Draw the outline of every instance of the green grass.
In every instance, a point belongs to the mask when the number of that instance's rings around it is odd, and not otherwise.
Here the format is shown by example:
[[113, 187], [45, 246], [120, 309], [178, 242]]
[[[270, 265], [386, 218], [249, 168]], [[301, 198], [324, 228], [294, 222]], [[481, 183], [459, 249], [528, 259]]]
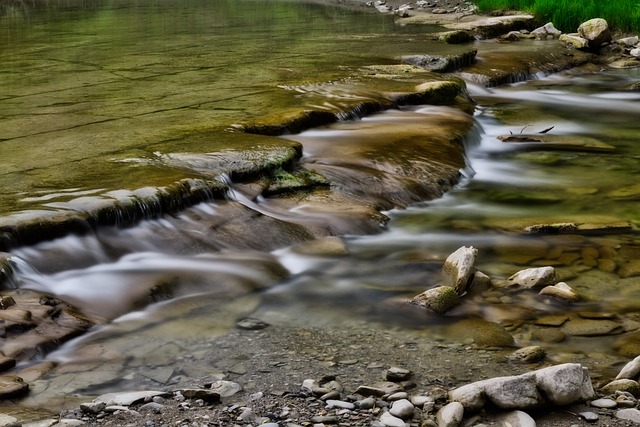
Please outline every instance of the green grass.
[[481, 11], [485, 12], [502, 9], [520, 10], [531, 13], [544, 22], [553, 22], [556, 27], [565, 32], [575, 32], [580, 23], [593, 18], [603, 18], [607, 20], [610, 26], [617, 30], [625, 32], [632, 31], [640, 32], [640, 2], [636, 0], [473, 0], [478, 5]]

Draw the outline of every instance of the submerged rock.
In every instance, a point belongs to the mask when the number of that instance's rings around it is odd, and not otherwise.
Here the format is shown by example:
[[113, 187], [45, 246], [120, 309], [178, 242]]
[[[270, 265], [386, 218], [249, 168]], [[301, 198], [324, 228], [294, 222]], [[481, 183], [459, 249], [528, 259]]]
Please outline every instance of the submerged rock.
[[452, 308], [459, 304], [459, 296], [455, 289], [449, 286], [439, 286], [428, 290], [414, 297], [410, 301], [410, 303], [420, 306], [439, 314], [443, 314]]
[[454, 71], [472, 64], [478, 51], [474, 49], [457, 55], [411, 55], [402, 57], [402, 62], [408, 64], [409, 64], [435, 72], [449, 72]]
[[549, 296], [561, 301], [568, 302], [575, 302], [580, 299], [578, 295], [570, 286], [563, 282], [560, 282], [552, 286], [548, 286], [542, 289], [538, 294], [544, 296]]
[[548, 285], [552, 285], [556, 283], [556, 273], [553, 267], [548, 266], [546, 267], [531, 268], [519, 271], [507, 279], [509, 286], [516, 286], [527, 289], [531, 288], [542, 287]]

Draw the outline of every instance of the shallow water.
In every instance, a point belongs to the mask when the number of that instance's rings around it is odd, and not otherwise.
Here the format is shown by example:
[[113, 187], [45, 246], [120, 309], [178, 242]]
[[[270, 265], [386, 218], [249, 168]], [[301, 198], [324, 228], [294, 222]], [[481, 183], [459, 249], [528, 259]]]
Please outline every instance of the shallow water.
[[[61, 363], [60, 368], [33, 384], [27, 404], [69, 405], [84, 396], [115, 390], [172, 387], [186, 383], [188, 374], [174, 369], [177, 359], [205, 377], [212, 369], [204, 357], [211, 339], [234, 329], [236, 320], [248, 317], [262, 319], [274, 327], [292, 325], [347, 329], [353, 327], [375, 330], [403, 328], [421, 331], [427, 337], [469, 343], [474, 337], [454, 334], [449, 327], [462, 319], [477, 318], [500, 323], [514, 335], [517, 345], [541, 344], [550, 349], [552, 361], [579, 360], [587, 356], [604, 361], [603, 371], [627, 359], [619, 340], [632, 335], [640, 325], [640, 279], [633, 268], [640, 259], [640, 239], [637, 234], [639, 189], [634, 179], [640, 171], [638, 96], [624, 89], [640, 79], [638, 71], [609, 71], [596, 74], [555, 76], [497, 89], [469, 88], [478, 105], [476, 133], [479, 143], [471, 146], [463, 183], [440, 199], [386, 212], [391, 221], [377, 234], [364, 237], [353, 231], [342, 237], [310, 243], [288, 225], [271, 232], [250, 225], [272, 217], [284, 224], [332, 222], [324, 212], [309, 211], [306, 206], [284, 207], [275, 199], [254, 198], [248, 187], [235, 186], [228, 201], [202, 203], [173, 216], [166, 216], [125, 229], [101, 228], [91, 235], [71, 236], [12, 251], [22, 261], [17, 267], [16, 285], [60, 295], [88, 312], [112, 321], [67, 344], [44, 358]], [[479, 248], [479, 268], [499, 285], [513, 272], [529, 266], [554, 265], [560, 278], [578, 291], [583, 301], [564, 305], [528, 292], [512, 292], [500, 288], [468, 294], [461, 305], [443, 317], [408, 308], [404, 300], [440, 282], [442, 261], [462, 244]], [[348, 142], [375, 125], [406, 126], [457, 112], [446, 107], [417, 106], [290, 136], [307, 144], [302, 162], [317, 163], [334, 147]], [[563, 342], [542, 342], [537, 320], [551, 313], [579, 317], [576, 313], [597, 313], [618, 323], [622, 329], [596, 336], [567, 336]], [[497, 135], [533, 134], [552, 127], [545, 135], [572, 136], [583, 142], [608, 144], [609, 148], [528, 146], [499, 142]], [[576, 221], [602, 226], [628, 224], [630, 228], [596, 229], [590, 232], [534, 234], [524, 233], [525, 226]], [[172, 27], [171, 40], [157, 41], [159, 52], [180, 50], [181, 33], [157, 3], [162, 19], [153, 22], [150, 32]], [[305, 6], [296, 12], [304, 25], [315, 25], [317, 14], [333, 24], [342, 12]], [[348, 16], [343, 24], [351, 30], [353, 17], [371, 37], [377, 37], [383, 18]], [[183, 19], [201, 29], [211, 24], [207, 14], [195, 18], [186, 13]], [[101, 11], [109, 25], [122, 16], [117, 8]], [[284, 233], [301, 244], [283, 248], [277, 237]], [[124, 44], [135, 58], [137, 44]], [[317, 33], [323, 36], [327, 23], [321, 20]], [[274, 8], [273, 21], [285, 10]], [[203, 32], [211, 38], [217, 33], [210, 29]], [[283, 80], [299, 78], [286, 72]], [[230, 3], [228, 19], [235, 17]]]

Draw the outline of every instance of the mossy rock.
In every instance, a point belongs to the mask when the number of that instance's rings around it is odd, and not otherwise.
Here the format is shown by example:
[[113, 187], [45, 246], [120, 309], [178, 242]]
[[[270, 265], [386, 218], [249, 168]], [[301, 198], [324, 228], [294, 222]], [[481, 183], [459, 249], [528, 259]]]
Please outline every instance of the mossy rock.
[[439, 286], [428, 290], [414, 297], [410, 301], [410, 303], [425, 308], [438, 314], [443, 314], [460, 303], [460, 299], [455, 289], [449, 286]]

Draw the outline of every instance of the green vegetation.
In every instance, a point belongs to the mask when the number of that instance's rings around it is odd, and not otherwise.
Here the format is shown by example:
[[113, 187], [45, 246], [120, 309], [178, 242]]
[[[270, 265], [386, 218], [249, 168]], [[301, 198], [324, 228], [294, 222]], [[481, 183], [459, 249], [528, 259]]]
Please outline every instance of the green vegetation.
[[593, 18], [605, 18], [611, 27], [621, 31], [640, 31], [640, 3], [636, 0], [609, 0], [605, 1], [591, 0], [474, 0], [481, 11], [485, 12], [502, 9], [508, 9], [525, 11], [533, 14], [542, 21], [553, 22], [555, 26], [565, 32], [575, 32], [580, 23]]

